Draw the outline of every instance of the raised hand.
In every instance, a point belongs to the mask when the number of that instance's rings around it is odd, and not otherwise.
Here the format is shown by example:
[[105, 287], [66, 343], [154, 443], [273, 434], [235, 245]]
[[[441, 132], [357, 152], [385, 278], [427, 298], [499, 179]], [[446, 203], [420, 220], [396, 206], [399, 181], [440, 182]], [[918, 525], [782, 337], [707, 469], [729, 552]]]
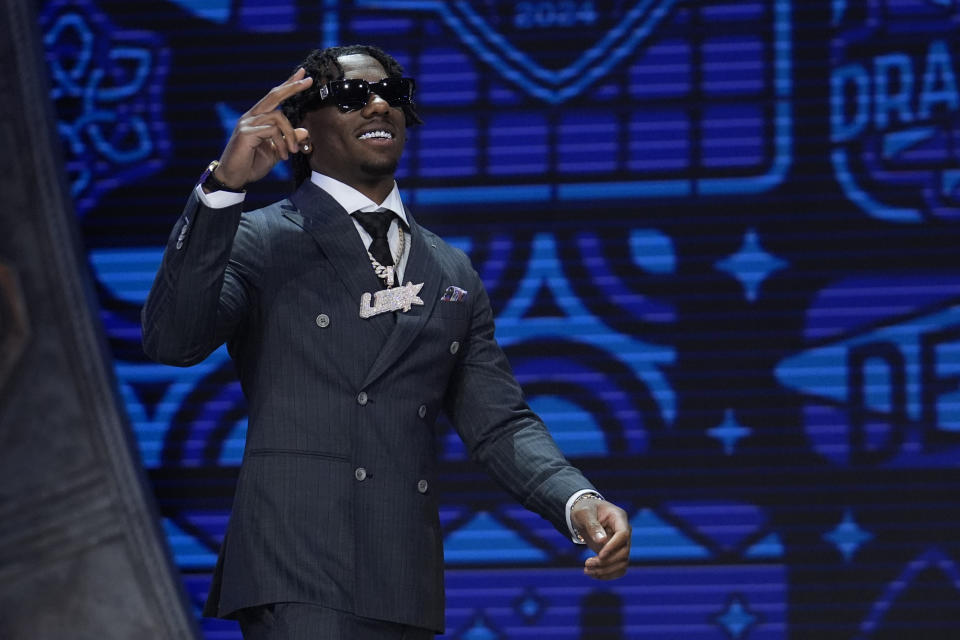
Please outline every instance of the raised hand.
[[238, 189], [265, 176], [278, 161], [287, 159], [291, 153], [299, 152], [301, 143], [308, 139], [308, 131], [303, 128], [294, 128], [278, 108], [284, 100], [312, 86], [313, 78], [307, 77], [304, 69], [300, 68], [284, 82], [271, 90], [239, 119], [221, 156], [215, 175], [220, 182], [230, 187]]

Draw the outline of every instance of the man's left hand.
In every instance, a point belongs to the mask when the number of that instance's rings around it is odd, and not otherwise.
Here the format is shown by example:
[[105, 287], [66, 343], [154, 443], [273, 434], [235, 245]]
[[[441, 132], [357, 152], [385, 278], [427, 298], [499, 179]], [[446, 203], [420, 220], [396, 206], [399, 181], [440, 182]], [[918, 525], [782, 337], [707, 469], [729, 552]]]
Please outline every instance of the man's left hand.
[[575, 527], [581, 534], [588, 547], [599, 555], [587, 559], [584, 566], [584, 572], [591, 577], [602, 580], [611, 580], [621, 577], [626, 573], [628, 566], [632, 530], [624, 510], [607, 501], [592, 499], [585, 499], [578, 502], [571, 511], [571, 520]]

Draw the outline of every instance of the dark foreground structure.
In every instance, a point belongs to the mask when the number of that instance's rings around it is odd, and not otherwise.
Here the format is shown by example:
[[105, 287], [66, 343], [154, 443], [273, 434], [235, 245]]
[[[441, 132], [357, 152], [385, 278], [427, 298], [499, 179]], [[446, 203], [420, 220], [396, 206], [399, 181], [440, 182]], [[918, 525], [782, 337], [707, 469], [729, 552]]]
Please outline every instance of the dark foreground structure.
[[106, 346], [61, 164], [61, 147], [50, 102], [48, 77], [32, 3], [6, 0], [0, 4], [0, 214], [4, 231], [0, 237], [0, 637], [10, 640], [153, 638], [179, 640], [195, 637], [196, 626], [160, 530], [152, 493], [133, 445], [128, 423], [116, 396], [111, 358]]

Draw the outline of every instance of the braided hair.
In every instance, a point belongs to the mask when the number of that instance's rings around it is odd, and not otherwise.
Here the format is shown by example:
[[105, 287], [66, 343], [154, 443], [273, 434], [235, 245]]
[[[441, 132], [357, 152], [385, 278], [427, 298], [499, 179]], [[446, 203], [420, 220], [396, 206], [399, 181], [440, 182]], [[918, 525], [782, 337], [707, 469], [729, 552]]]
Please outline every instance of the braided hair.
[[[344, 72], [337, 59], [342, 56], [357, 54], [368, 55], [379, 63], [384, 69], [388, 77], [403, 77], [403, 67], [390, 55], [377, 47], [369, 45], [348, 45], [330, 47], [325, 49], [312, 51], [299, 66], [304, 68], [306, 74], [314, 79], [313, 84], [307, 89], [290, 97], [282, 103], [281, 110], [293, 127], [298, 127], [309, 112], [319, 107], [322, 100], [320, 96], [320, 88], [330, 82], [344, 77]], [[291, 164], [293, 171], [295, 184], [298, 188], [304, 180], [308, 179], [311, 173], [308, 156], [298, 153], [291, 155]], [[423, 123], [413, 104], [401, 106], [407, 127]]]

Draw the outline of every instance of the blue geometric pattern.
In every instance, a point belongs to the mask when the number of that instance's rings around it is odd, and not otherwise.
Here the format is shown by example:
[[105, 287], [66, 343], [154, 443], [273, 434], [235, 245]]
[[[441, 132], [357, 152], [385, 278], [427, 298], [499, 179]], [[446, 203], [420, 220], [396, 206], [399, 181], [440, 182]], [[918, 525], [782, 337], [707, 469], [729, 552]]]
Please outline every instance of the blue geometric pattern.
[[[461, 440], [440, 418], [436, 471], [447, 562], [447, 638], [652, 638], [781, 640], [790, 637], [890, 639], [912, 632], [947, 638], [960, 634], [960, 510], [953, 499], [960, 484], [960, 181], [959, 4], [942, 0], [806, 3], [783, 0], [347, 1], [175, 0], [147, 5], [110, 0], [46, 1], [40, 19], [65, 162], [117, 380], [191, 604], [199, 614], [226, 525], [247, 427], [246, 406], [224, 347], [193, 368], [176, 369], [147, 362], [140, 344], [139, 315], [168, 234], [193, 181], [219, 152], [237, 117], [317, 44], [375, 42], [396, 56], [418, 83], [417, 108], [427, 124], [411, 129], [397, 179], [405, 202], [420, 221], [469, 254], [491, 298], [498, 335], [532, 408], [545, 418], [563, 452], [612, 500], [625, 508], [633, 528], [631, 569], [621, 581], [600, 583], [583, 576], [582, 562], [594, 554], [509, 498], [472, 464]], [[288, 194], [290, 167], [281, 164], [248, 191], [249, 208]], [[207, 638], [239, 639], [235, 622], [206, 619], [200, 623]]]
[[91, 0], [68, 1], [54, 0], [47, 4], [40, 19], [52, 82], [51, 95], [58, 114], [57, 128], [64, 142], [66, 168], [77, 214], [83, 215], [96, 204], [102, 194], [118, 185], [150, 175], [163, 167], [171, 151], [162, 102], [154, 99], [162, 95], [170, 54], [159, 35], [145, 30], [124, 30], [116, 28]]
[[[690, 43], [661, 42], [657, 35], [683, 33], [690, 16], [682, 1], [672, 0], [635, 0], [628, 2], [486, 2], [479, 4], [452, 0], [358, 1], [357, 7], [380, 15], [373, 32], [378, 38], [387, 33], [391, 15], [397, 15], [392, 31], [400, 50], [412, 24], [424, 24], [434, 40], [451, 43], [451, 47], [431, 46], [414, 62], [428, 71], [441, 64], [443, 81], [451, 85], [442, 97], [481, 110], [497, 111], [477, 85], [476, 60], [507, 83], [491, 96], [516, 108], [509, 116], [492, 120], [496, 128], [478, 129], [487, 119], [467, 125], [473, 114], [449, 116], [450, 125], [431, 128], [433, 136], [459, 135], [465, 128], [476, 132], [474, 141], [456, 151], [477, 153], [466, 163], [449, 165], [437, 156], [421, 158], [421, 175], [442, 177], [489, 175], [502, 178], [504, 157], [516, 158], [510, 165], [511, 184], [473, 180], [457, 187], [425, 183], [409, 190], [413, 205], [438, 206], [467, 203], [526, 202], [584, 203], [594, 201], [768, 192], [782, 182], [792, 161], [791, 3], [785, 0], [739, 3], [732, 11], [725, 2], [703, 4], [701, 21], [723, 16], [719, 23], [754, 33], [746, 37], [719, 36], [694, 42], [705, 61], [699, 71], [700, 85], [685, 81], [678, 68], [692, 69]], [[530, 137], [539, 126], [546, 133], [542, 102], [553, 107], [575, 102], [578, 106], [562, 112], [554, 144], [547, 135], [531, 146]], [[662, 106], [664, 100], [704, 93], [715, 96], [719, 104], [711, 110], [697, 113]], [[611, 105], [625, 92], [640, 105], [626, 126]], [[554, 183], [515, 181], [525, 174], [542, 175], [546, 170], [568, 175]], [[491, 159], [485, 163], [475, 142], [489, 135]], [[730, 76], [731, 55], [755, 55]], [[436, 102], [438, 97], [425, 80], [423, 100]], [[616, 77], [625, 70], [630, 74], [630, 85], [622, 90]], [[496, 132], [522, 128], [525, 133], [504, 137]], [[557, 42], [542, 46], [549, 33], [557, 32]], [[756, 37], [757, 30], [768, 32], [768, 37]]]
[[871, 3], [866, 11], [843, 2], [834, 2], [830, 88], [831, 155], [834, 174], [846, 197], [869, 217], [893, 223], [917, 224], [931, 218], [954, 219], [960, 218], [960, 175], [955, 168], [960, 157], [953, 136], [960, 118], [960, 91], [952, 46], [958, 35], [955, 4], [947, 1], [903, 2], [884, 1]]
[[489, 622], [483, 616], [479, 616], [473, 621], [472, 625], [457, 637], [461, 640], [500, 640], [504, 637], [492, 628]]
[[[521, 89], [546, 102], [557, 103], [565, 101], [578, 94], [617, 65], [649, 36], [670, 12], [677, 0], [641, 0], [624, 9], [622, 15], [604, 15], [592, 10], [592, 3], [580, 3], [580, 7], [563, 7], [552, 23], [571, 27], [582, 26], [594, 27], [602, 16], [612, 23], [603, 38], [572, 64], [560, 69], [547, 69], [491, 26], [487, 19], [466, 2], [445, 2], [441, 0], [424, 0], [417, 2], [392, 3], [375, 0], [360, 0], [358, 5], [381, 9], [395, 9], [436, 12], [451, 29], [456, 33], [478, 58], [490, 64], [507, 64], [502, 71], [504, 77], [515, 82]], [[529, 28], [525, 23], [543, 21], [542, 13], [531, 3], [517, 3], [514, 24], [521, 29]]]
[[734, 597], [722, 615], [718, 615], [715, 619], [734, 640], [746, 637], [749, 630], [757, 621], [758, 617], [747, 610], [744, 604], [739, 597]]
[[513, 531], [498, 523], [494, 517], [487, 513], [480, 512], [464, 525], [458, 528], [447, 536], [444, 544], [445, 562], [452, 565], [476, 563], [506, 562], [511, 564], [536, 563], [546, 560], [547, 556], [543, 551], [523, 540]]
[[707, 558], [712, 555], [709, 550], [696, 543], [674, 526], [668, 524], [649, 509], [643, 509], [631, 519], [631, 525], [633, 529], [632, 541], [630, 553], [631, 560], [644, 560], [687, 559]]
[[782, 558], [785, 552], [785, 548], [777, 533], [772, 533], [751, 546], [745, 553], [745, 557], [750, 558]]
[[891, 615], [899, 600], [905, 597], [910, 588], [916, 584], [924, 573], [932, 571], [940, 575], [951, 591], [955, 602], [960, 601], [960, 568], [955, 561], [939, 548], [932, 546], [907, 563], [902, 573], [889, 583], [882, 596], [875, 601], [871, 609], [859, 628], [860, 633], [867, 636], [883, 629], [884, 619]]
[[[775, 367], [775, 375], [784, 387], [795, 390], [806, 398], [807, 428], [814, 450], [839, 465], [868, 460], [890, 466], [954, 467], [959, 444], [960, 412], [957, 390], [953, 383], [960, 363], [954, 334], [959, 315], [960, 277], [949, 273], [938, 276], [935, 287], [923, 276], [854, 277], [827, 284], [809, 306], [806, 319], [810, 342], [806, 349], [783, 358]], [[829, 313], [840, 299], [853, 300], [859, 311], [855, 314]]]
[[747, 299], [752, 302], [757, 299], [759, 287], [773, 272], [786, 266], [786, 262], [777, 258], [765, 251], [760, 244], [758, 236], [754, 229], [748, 229], [744, 235], [743, 242], [738, 251], [724, 259], [717, 262], [716, 267], [720, 270], [727, 272], [739, 280], [743, 287]]
[[545, 610], [545, 603], [535, 590], [531, 589], [514, 603], [517, 611], [528, 623], [533, 624], [542, 616]]
[[732, 455], [739, 440], [750, 435], [753, 429], [743, 426], [736, 421], [733, 410], [728, 409], [725, 413], [723, 422], [719, 425], [708, 430], [708, 435], [718, 440], [722, 443], [725, 455]]
[[[564, 274], [564, 266], [558, 256], [556, 238], [550, 233], [537, 233], [531, 243], [532, 253], [519, 287], [497, 318], [497, 337], [502, 347], [507, 348], [520, 341], [548, 340], [575, 340], [607, 353], [610, 357], [620, 361], [632, 370], [634, 374], [648, 386], [665, 422], [671, 423], [675, 416], [675, 394], [663, 372], [664, 367], [672, 362], [674, 357], [672, 349], [648, 343], [612, 331], [582, 303], [574, 293]], [[536, 303], [543, 288], [549, 293], [562, 315], [538, 316]]]
[[244, 0], [169, 0], [199, 18], [220, 24], [229, 24], [253, 32], [289, 32], [296, 26], [297, 14], [297, 3], [290, 0], [273, 0], [266, 4]]
[[834, 529], [824, 534], [823, 538], [835, 546], [843, 557], [845, 562], [850, 562], [859, 548], [874, 538], [872, 534], [860, 527], [854, 519], [851, 510], [847, 509], [844, 513], [842, 521]]

